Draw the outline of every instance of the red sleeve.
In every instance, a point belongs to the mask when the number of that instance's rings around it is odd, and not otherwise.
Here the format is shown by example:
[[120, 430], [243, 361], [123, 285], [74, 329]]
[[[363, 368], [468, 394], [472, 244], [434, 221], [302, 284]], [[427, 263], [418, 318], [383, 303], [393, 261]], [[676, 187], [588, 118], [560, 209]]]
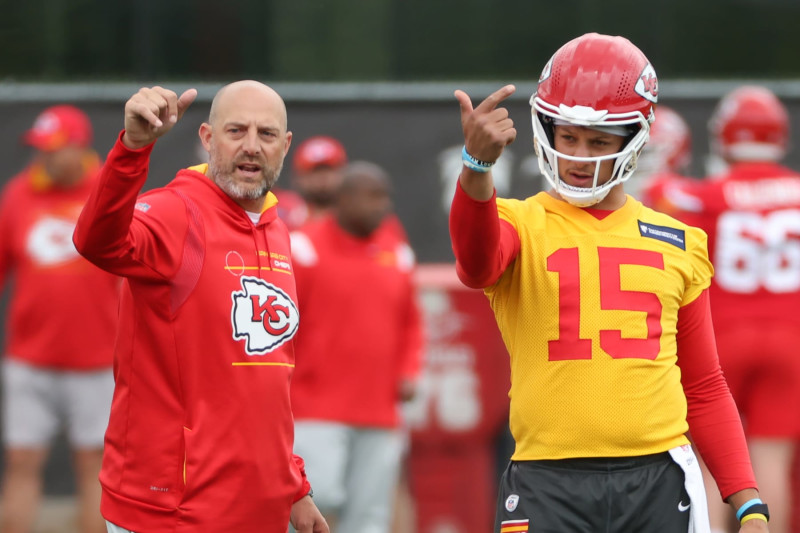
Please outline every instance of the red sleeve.
[[519, 236], [511, 224], [499, 218], [496, 201], [496, 192], [488, 201], [478, 201], [470, 197], [462, 188], [459, 181], [452, 204], [449, 218], [451, 239], [456, 261], [457, 274], [464, 284], [472, 288], [484, 288], [494, 284], [519, 253], [520, 245]]
[[185, 203], [178, 196], [171, 193], [147, 196], [146, 207], [141, 211], [136, 210], [138, 195], [147, 178], [150, 154], [153, 144], [138, 150], [131, 150], [122, 143], [120, 134], [103, 167], [88, 200], [81, 213], [73, 237], [73, 241], [79, 253], [98, 266], [114, 274], [123, 276], [168, 279], [179, 268], [188, 222]]
[[11, 248], [12, 236], [12, 228], [11, 223], [12, 219], [11, 208], [13, 204], [10, 197], [9, 187], [7, 185], [0, 196], [0, 294], [2, 294], [5, 280], [8, 273], [12, 266]]
[[708, 291], [706, 290], [693, 302], [685, 306], [679, 311], [677, 341], [678, 364], [682, 373], [682, 382], [688, 405], [688, 422], [692, 439], [716, 481], [723, 499], [740, 490], [757, 487], [740, 418], [719, 364], [711, 317]]
[[400, 376], [402, 378], [414, 381], [418, 376], [420, 370], [423, 345], [423, 338], [421, 314], [417, 304], [415, 287], [410, 283], [408, 289], [407, 316], [404, 322], [403, 350], [401, 355]]
[[307, 495], [308, 495], [311, 490], [311, 486], [307, 478], [305, 470], [304, 461], [300, 456], [293, 454], [292, 458], [295, 469], [299, 472], [302, 482], [300, 488], [293, 499], [293, 503], [298, 501]]

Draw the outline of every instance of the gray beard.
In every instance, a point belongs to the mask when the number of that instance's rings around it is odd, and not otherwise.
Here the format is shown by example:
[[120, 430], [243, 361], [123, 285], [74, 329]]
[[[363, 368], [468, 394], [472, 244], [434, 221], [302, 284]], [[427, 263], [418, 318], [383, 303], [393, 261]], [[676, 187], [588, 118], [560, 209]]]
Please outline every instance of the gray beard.
[[212, 160], [209, 161], [209, 173], [215, 183], [233, 199], [249, 199], [253, 200], [263, 198], [271, 189], [277, 180], [282, 169], [282, 162], [277, 168], [263, 167], [262, 172], [263, 179], [257, 188], [250, 187], [237, 183], [233, 178], [233, 172], [223, 172], [217, 162]]

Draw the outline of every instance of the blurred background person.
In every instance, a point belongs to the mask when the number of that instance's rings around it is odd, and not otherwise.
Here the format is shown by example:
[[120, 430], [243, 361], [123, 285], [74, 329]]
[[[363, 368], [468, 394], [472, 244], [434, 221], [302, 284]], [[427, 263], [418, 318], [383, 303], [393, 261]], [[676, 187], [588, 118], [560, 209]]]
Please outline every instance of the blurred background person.
[[691, 159], [691, 130], [683, 117], [672, 108], [659, 104], [655, 111], [656, 119], [651, 127], [649, 140], [643, 149], [637, 165], [637, 176], [628, 182], [628, 193], [640, 200], [647, 206], [668, 214], [675, 212], [675, 207], [668, 192], [674, 188], [669, 185], [686, 182]]
[[14, 277], [6, 326], [5, 360], [3, 364], [3, 408], [5, 467], [2, 491], [2, 532], [7, 533], [30, 533], [42, 491], [42, 470], [52, 440], [63, 426], [73, 452], [79, 507], [79, 528], [86, 533], [106, 531], [99, 509], [100, 495], [99, 475], [103, 443], [114, 385], [111, 368], [113, 343], [116, 332], [119, 280], [80, 257], [72, 243], [73, 229], [99, 169], [100, 161], [92, 146], [92, 127], [86, 114], [73, 106], [59, 105], [44, 110], [22, 140], [36, 150], [31, 164], [5, 186], [0, 201], [0, 290], [8, 277]]
[[[319, 135], [308, 138], [295, 148], [292, 161], [293, 167], [292, 186], [305, 203], [306, 213], [306, 220], [315, 220], [327, 214], [332, 208], [342, 181], [342, 171], [348, 160], [346, 151], [342, 143], [332, 137]], [[296, 223], [289, 226], [299, 227]], [[299, 219], [301, 215], [295, 215]], [[278, 195], [280, 200], [282, 196]]]
[[[715, 269], [711, 290], [711, 307], [721, 365], [742, 417], [753, 466], [763, 499], [769, 502], [771, 515], [769, 528], [772, 533], [788, 533], [791, 504], [791, 465], [800, 431], [800, 316], [797, 311], [800, 303], [800, 174], [780, 164], [785, 155], [789, 141], [789, 119], [783, 103], [768, 89], [756, 86], [742, 86], [723, 96], [710, 119], [711, 145], [714, 155], [726, 162], [727, 170], [683, 190], [694, 207], [677, 215], [688, 223], [700, 227], [709, 234], [709, 254]], [[718, 532], [728, 531], [728, 515], [712, 480], [705, 471], [712, 530]]]
[[380, 166], [365, 162], [348, 164], [333, 198], [332, 211], [292, 234], [292, 251], [303, 323], [296, 337], [296, 368], [292, 383], [292, 403], [296, 423], [295, 452], [302, 453], [315, 484], [315, 501], [334, 531], [345, 533], [388, 532], [404, 442], [398, 406], [414, 396], [422, 346], [422, 332], [413, 283], [414, 254], [388, 214], [392, 211], [389, 176]]

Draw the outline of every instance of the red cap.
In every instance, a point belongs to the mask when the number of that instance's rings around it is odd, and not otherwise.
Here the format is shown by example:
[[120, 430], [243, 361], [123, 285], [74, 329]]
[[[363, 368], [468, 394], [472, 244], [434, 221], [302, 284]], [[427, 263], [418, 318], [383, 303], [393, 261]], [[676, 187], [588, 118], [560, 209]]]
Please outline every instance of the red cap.
[[90, 147], [93, 135], [90, 120], [84, 112], [74, 106], [66, 105], [59, 105], [45, 109], [36, 119], [32, 128], [25, 133], [22, 138], [22, 142], [42, 151], [55, 151], [70, 145], [81, 147]]
[[305, 173], [321, 166], [325, 166], [337, 168], [347, 164], [347, 157], [346, 152], [343, 146], [340, 142], [333, 138], [325, 136], [316, 136], [308, 139], [299, 145], [295, 152], [293, 160], [294, 171], [297, 173]]

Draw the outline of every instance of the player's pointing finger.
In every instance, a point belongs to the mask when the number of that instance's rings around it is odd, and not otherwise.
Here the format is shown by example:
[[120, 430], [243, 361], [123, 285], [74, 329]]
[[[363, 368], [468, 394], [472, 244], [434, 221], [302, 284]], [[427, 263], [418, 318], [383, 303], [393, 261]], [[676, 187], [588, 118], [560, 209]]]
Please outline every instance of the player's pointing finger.
[[485, 112], [491, 111], [499, 104], [513, 94], [516, 90], [514, 85], [509, 84], [496, 91], [487, 97], [476, 109]]

